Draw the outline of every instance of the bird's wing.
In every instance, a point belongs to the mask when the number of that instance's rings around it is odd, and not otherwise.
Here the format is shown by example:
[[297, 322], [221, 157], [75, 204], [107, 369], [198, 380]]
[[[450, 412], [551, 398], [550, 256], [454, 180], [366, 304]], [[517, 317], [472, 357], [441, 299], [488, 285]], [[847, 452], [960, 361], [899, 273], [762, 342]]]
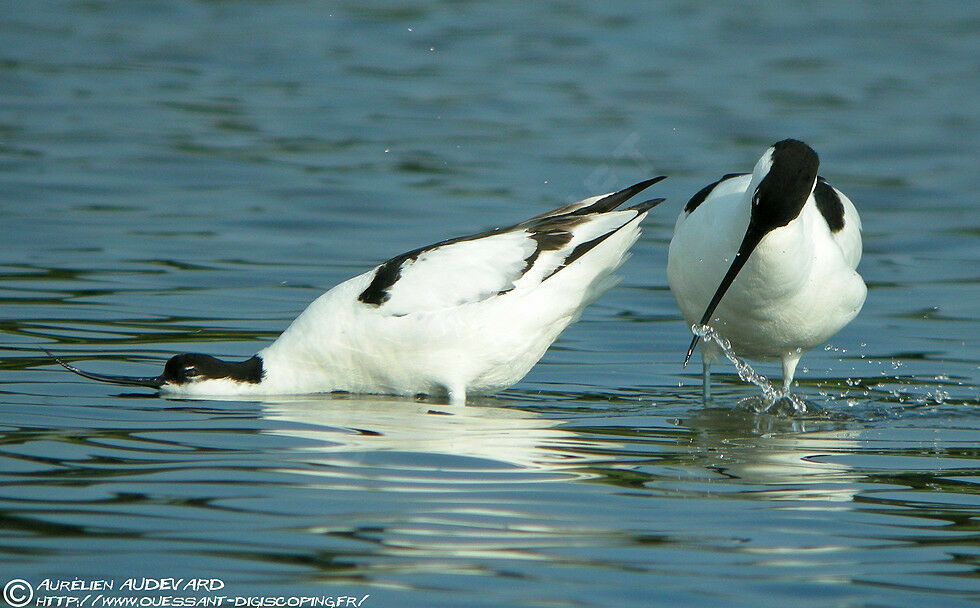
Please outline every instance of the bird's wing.
[[[714, 211], [707, 211], [709, 218], [717, 212], [718, 207], [727, 208], [736, 204], [740, 200], [751, 181], [751, 174], [739, 174], [733, 173], [725, 175], [718, 180], [707, 185], [691, 197], [677, 218], [674, 229], [675, 234], [691, 215], [699, 209], [714, 209]], [[704, 205], [702, 204], [710, 200], [712, 204]]]
[[388, 314], [397, 315], [448, 308], [482, 300], [512, 288], [534, 248], [534, 241], [519, 232], [511, 230], [468, 240], [450, 240], [392, 258], [377, 268], [369, 285], [357, 298], [364, 306], [373, 306]]
[[851, 268], [856, 268], [862, 256], [861, 222], [855, 206], [845, 194], [830, 184], [822, 177], [818, 177], [813, 196], [821, 213], [829, 227], [833, 238], [840, 248], [847, 262]]
[[659, 180], [650, 180], [619, 192], [563, 207], [513, 226], [445, 241], [399, 255], [381, 265], [374, 271], [370, 284], [358, 296], [359, 303], [392, 315], [405, 315], [418, 312], [439, 310], [481, 301], [539, 284], [587, 253], [594, 246], [660, 201], [650, 201], [619, 211], [614, 209], [644, 188]]
[[748, 184], [746, 179], [731, 181], [735, 178], [742, 178], [751, 174], [741, 173], [731, 173], [725, 175], [718, 180], [706, 186], [693, 195], [686, 204], [681, 215], [688, 215], [696, 209], [713, 194], [719, 194], [714, 191], [724, 183], [723, 188], [726, 194], [732, 187], [744, 191]]

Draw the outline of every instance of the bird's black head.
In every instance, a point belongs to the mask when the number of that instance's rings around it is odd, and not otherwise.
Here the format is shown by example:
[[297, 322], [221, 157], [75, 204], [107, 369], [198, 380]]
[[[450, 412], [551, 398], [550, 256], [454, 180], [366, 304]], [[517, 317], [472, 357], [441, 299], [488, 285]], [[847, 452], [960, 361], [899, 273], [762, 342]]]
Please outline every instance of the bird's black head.
[[760, 232], [759, 238], [773, 229], [784, 226], [796, 219], [814, 188], [819, 164], [819, 158], [815, 151], [806, 144], [798, 140], [786, 139], [773, 145], [760, 160], [753, 173], [753, 183], [758, 183], [753, 193], [749, 232]]
[[227, 377], [221, 370], [226, 363], [210, 355], [195, 353], [177, 354], [170, 358], [165, 365], [163, 373], [160, 377], [163, 382], [178, 385], [186, 384], [208, 379]]
[[[815, 186], [819, 162], [817, 153], [805, 143], [792, 139], [786, 139], [772, 145], [756, 164], [750, 184], [752, 198], [749, 223], [745, 234], [727, 272], [706, 308], [700, 324], [708, 324], [716, 308], [753, 251], [765, 235], [776, 229], [787, 225], [798, 217]], [[700, 337], [695, 336], [686, 354], [685, 365], [691, 356]]]
[[160, 378], [164, 384], [182, 385], [206, 380], [221, 379], [225, 378], [242, 382], [259, 383], [262, 378], [262, 365], [260, 357], [253, 357], [243, 362], [228, 362], [209, 355], [197, 353], [186, 353], [173, 356], [165, 365], [163, 373]]

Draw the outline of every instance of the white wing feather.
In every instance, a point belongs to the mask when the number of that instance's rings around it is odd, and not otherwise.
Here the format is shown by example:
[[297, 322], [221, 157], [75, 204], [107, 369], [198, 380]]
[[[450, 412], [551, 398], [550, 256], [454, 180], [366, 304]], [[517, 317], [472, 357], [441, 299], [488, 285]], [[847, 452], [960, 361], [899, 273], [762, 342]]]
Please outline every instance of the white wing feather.
[[593, 197], [547, 212], [515, 226], [459, 239], [453, 239], [395, 257], [375, 269], [370, 284], [357, 298], [362, 305], [376, 308], [383, 313], [397, 316], [440, 310], [483, 301], [489, 298], [535, 287], [575, 261], [590, 248], [645, 212], [656, 201], [621, 210], [591, 209], [592, 204], [603, 208], [603, 199], [611, 195]]
[[482, 300], [513, 288], [515, 280], [520, 277], [525, 266], [525, 259], [535, 251], [535, 243], [527, 232], [506, 232], [474, 240], [455, 242], [424, 251], [414, 259], [407, 260], [401, 265], [399, 277], [387, 290], [388, 298], [379, 308], [387, 314], [400, 315], [448, 308]]

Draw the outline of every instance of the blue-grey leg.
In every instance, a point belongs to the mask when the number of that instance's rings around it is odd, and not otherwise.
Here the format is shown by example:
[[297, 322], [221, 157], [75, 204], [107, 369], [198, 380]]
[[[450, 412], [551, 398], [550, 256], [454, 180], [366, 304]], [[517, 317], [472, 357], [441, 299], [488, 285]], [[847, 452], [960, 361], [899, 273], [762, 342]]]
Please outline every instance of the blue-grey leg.
[[706, 404], [711, 398], [711, 385], [710, 364], [706, 358], [702, 357], [702, 362], [703, 366], [702, 370], [703, 392], [703, 402]]
[[461, 387], [447, 387], [449, 405], [456, 406], [466, 406], [466, 390], [465, 385]]
[[784, 356], [782, 360], [783, 384], [783, 392], [789, 394], [795, 374], [795, 370], [800, 359], [800, 353], [793, 353]]

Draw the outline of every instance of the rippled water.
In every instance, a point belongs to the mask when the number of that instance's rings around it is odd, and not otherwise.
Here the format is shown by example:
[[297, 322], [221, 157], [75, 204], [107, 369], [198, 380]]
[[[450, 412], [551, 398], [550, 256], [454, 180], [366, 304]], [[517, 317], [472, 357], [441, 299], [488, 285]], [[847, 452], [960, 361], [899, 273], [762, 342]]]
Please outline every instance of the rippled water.
[[[0, 4], [0, 517], [0, 580], [196, 576], [220, 578], [231, 596], [369, 595], [362, 606], [968, 606], [979, 600], [978, 235], [976, 188], [979, 10], [971, 3], [626, 3], [189, 2], [43, 2]], [[36, 347], [45, 346], [96, 372], [151, 375], [171, 353], [191, 350], [238, 357], [254, 353], [324, 289], [406, 249], [515, 220], [661, 173], [671, 177], [653, 189], [670, 200], [654, 211], [617, 288], [596, 302], [519, 386], [464, 408], [385, 398], [317, 398], [262, 402], [170, 400], [83, 381], [54, 366]], [[822, 172], [856, 201], [864, 220], [867, 304], [855, 322], [800, 363], [800, 390], [822, 410], [802, 416], [758, 414], [738, 402], [758, 392], [718, 365], [713, 404], [701, 406], [699, 369], [680, 367], [689, 336], [665, 284], [666, 250], [675, 216], [689, 196], [724, 172], [749, 169], [766, 145], [789, 135], [805, 139], [822, 154]]]

